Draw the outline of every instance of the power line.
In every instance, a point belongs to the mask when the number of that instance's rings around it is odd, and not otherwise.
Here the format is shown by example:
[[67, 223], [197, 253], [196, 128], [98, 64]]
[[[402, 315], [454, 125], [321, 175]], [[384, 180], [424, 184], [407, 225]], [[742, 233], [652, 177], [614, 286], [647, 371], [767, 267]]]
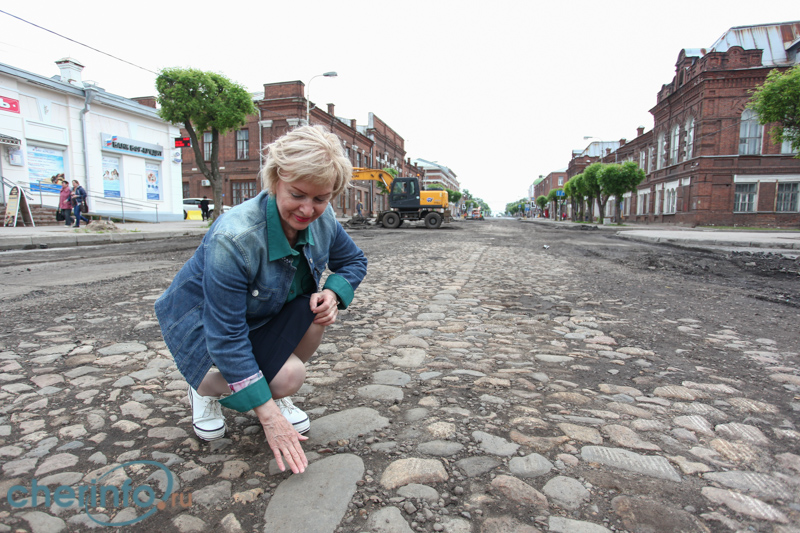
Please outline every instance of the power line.
[[31, 25], [37, 28], [92, 50], [137, 68], [156, 75], [159, 75], [160, 73], [138, 65], [113, 55], [81, 42], [58, 33], [54, 31], [36, 24], [27, 20], [0, 9], [0, 12], [27, 24]]

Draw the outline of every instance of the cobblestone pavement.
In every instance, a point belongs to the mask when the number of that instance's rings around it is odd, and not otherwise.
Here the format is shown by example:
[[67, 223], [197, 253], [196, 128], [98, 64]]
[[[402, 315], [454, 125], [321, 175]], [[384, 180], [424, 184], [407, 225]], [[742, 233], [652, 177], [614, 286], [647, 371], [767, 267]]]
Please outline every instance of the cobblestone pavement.
[[[308, 366], [308, 381], [294, 399], [312, 418], [311, 438], [305, 445], [311, 464], [302, 476], [278, 472], [255, 416], [227, 411], [229, 431], [224, 439], [205, 444], [193, 436], [185, 385], [161, 339], [151, 306], [191, 251], [141, 257], [154, 268], [88, 287], [44, 288], [21, 299], [4, 301], [0, 327], [0, 531], [61, 532], [127, 524], [126, 531], [403, 532], [609, 532], [800, 531], [800, 367], [796, 345], [774, 330], [752, 335], [735, 323], [705, 319], [688, 294], [682, 315], [671, 320], [580, 275], [585, 269], [571, 256], [545, 251], [529, 225], [498, 221], [447, 226], [440, 230], [409, 229], [353, 232], [370, 259], [368, 278]], [[632, 321], [645, 319], [678, 346], [670, 354], [624, 328]], [[105, 506], [95, 507], [92, 490], [112, 485], [121, 496], [116, 504], [111, 488]], [[584, 234], [581, 246], [616, 245]], [[86, 509], [73, 500], [85, 495]]]

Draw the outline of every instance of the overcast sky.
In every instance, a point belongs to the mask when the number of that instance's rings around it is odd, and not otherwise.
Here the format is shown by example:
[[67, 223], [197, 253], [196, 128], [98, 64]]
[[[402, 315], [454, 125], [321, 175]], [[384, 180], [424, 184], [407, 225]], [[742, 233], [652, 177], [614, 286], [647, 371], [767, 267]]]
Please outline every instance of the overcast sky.
[[665, 4], [624, 0], [543, 2], [518, 0], [468, 1], [414, 0], [394, 1], [242, 1], [208, 4], [185, 2], [42, 1], [7, 3], [0, 9], [141, 67], [127, 64], [0, 13], [0, 61], [48, 77], [59, 73], [54, 61], [69, 55], [86, 65], [82, 76], [113, 93], [129, 97], [155, 94], [153, 71], [173, 65], [220, 72], [254, 92], [267, 83], [309, 79], [326, 71], [338, 71], [338, 78], [317, 78], [309, 85], [311, 100], [324, 109], [328, 102], [336, 104], [336, 114], [364, 124], [372, 111], [404, 138], [408, 157], [433, 160], [452, 168], [464, 188], [487, 202], [495, 212], [527, 194], [528, 186], [539, 176], [567, 167], [573, 149], [582, 149], [592, 140], [633, 139], [638, 126], [653, 129], [651, 110], [660, 87], [672, 79], [678, 54], [684, 48], [708, 47], [730, 27], [799, 20], [798, 0], [739, 1], [674, 0]]

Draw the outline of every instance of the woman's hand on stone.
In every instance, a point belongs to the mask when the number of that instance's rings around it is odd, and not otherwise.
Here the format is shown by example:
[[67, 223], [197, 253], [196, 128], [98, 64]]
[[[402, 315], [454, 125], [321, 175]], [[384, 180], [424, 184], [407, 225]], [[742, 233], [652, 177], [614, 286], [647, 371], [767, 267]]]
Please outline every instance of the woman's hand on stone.
[[311, 295], [310, 300], [310, 310], [317, 315], [312, 323], [322, 326], [328, 326], [334, 323], [338, 314], [338, 298], [336, 294], [329, 289], [325, 289], [320, 292]]
[[287, 419], [283, 416], [274, 400], [270, 400], [254, 409], [264, 431], [269, 445], [275, 457], [278, 467], [281, 471], [285, 471], [284, 460], [294, 474], [303, 473], [308, 465], [308, 461], [300, 443], [308, 438], [298, 433]]

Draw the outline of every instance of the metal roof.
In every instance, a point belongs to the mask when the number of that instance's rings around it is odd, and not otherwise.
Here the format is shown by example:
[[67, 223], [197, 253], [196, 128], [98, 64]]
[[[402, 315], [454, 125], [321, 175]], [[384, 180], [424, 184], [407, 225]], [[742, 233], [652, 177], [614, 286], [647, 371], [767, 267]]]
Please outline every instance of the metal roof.
[[776, 66], [796, 64], [800, 63], [800, 56], [795, 55], [793, 61], [787, 51], [800, 37], [800, 21], [737, 27], [728, 29], [706, 52], [724, 52], [735, 46], [739, 46], [746, 50], [757, 49], [762, 49], [762, 66]]
[[20, 140], [14, 137], [13, 137], [0, 133], [0, 145], [4, 145], [19, 146], [20, 144]]
[[87, 91], [91, 90], [98, 91], [93, 104], [103, 104], [163, 122], [156, 109], [142, 105], [135, 101], [121, 96], [106, 92], [104, 89], [88, 83], [83, 88], [61, 81], [60, 76], [49, 78], [0, 62], [0, 73], [17, 78], [29, 83], [74, 96], [84, 98]]
[[596, 141], [591, 143], [582, 151], [573, 151], [573, 153], [578, 152], [580, 157], [601, 157], [606, 155], [606, 149], [610, 149], [612, 153], [620, 147], [619, 141]]

